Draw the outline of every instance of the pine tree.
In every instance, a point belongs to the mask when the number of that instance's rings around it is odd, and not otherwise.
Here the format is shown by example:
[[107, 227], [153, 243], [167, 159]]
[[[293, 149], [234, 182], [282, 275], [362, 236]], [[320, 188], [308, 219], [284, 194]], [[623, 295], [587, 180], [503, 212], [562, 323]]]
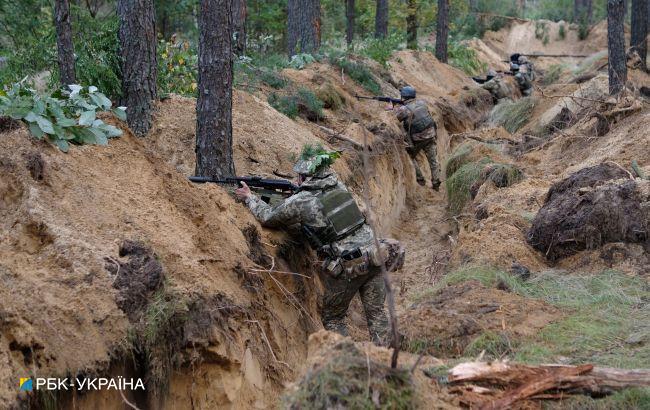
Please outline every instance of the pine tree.
[[375, 30], [375, 38], [386, 38], [388, 34], [388, 21], [389, 11], [388, 0], [376, 0]]
[[60, 82], [63, 86], [76, 83], [74, 49], [72, 37], [72, 30], [71, 26], [69, 0], [55, 0], [55, 22], [57, 38], [57, 47]]
[[406, 18], [407, 34], [406, 38], [407, 44], [407, 48], [412, 49], [417, 49], [418, 47], [417, 33], [418, 29], [418, 5], [417, 0], [408, 0], [407, 5], [407, 14]]
[[144, 136], [151, 128], [153, 103], [157, 98], [157, 69], [156, 46], [155, 16], [153, 0], [117, 0], [117, 10], [120, 22], [119, 29], [119, 34], [122, 62], [122, 105], [127, 106], [127, 121], [132, 131], [139, 136]]
[[627, 80], [626, 54], [625, 49], [624, 24], [624, 0], [608, 0], [607, 6], [608, 20], [608, 59], [609, 91], [610, 95], [614, 95], [622, 91]]
[[355, 24], [355, 0], [346, 0], [346, 40], [348, 45], [352, 44], [354, 38]]
[[448, 47], [449, 25], [449, 4], [448, 0], [438, 0], [438, 10], [436, 30], [436, 39], [435, 54], [437, 59], [445, 64], [448, 59]]
[[232, 0], [232, 24], [234, 47], [234, 53], [239, 56], [245, 55], [246, 51], [246, 40], [247, 42], [246, 33], [247, 5], [246, 0]]
[[632, 0], [631, 27], [630, 47], [633, 47], [638, 53], [641, 58], [643, 67], [646, 68], [647, 50], [648, 20], [649, 8], [649, 4], [648, 0]]
[[200, 0], [200, 6], [198, 22], [199, 28], [198, 95], [196, 108], [197, 114], [196, 139], [196, 171], [196, 176], [225, 177], [235, 175], [232, 145], [232, 83], [233, 77], [231, 13], [232, 0]]
[[320, 49], [321, 33], [320, 0], [288, 0], [287, 7], [287, 24], [288, 54], [292, 56], [298, 53], [312, 53]]

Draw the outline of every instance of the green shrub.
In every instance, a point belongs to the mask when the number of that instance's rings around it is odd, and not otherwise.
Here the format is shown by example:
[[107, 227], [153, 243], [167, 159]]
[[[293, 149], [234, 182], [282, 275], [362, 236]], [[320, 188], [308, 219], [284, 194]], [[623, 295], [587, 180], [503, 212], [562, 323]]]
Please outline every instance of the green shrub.
[[317, 89], [316, 94], [319, 100], [323, 101], [324, 108], [328, 108], [333, 110], [337, 110], [341, 108], [344, 103], [344, 99], [338, 92], [330, 83], [327, 83]]
[[588, 21], [584, 19], [580, 21], [578, 29], [578, 37], [580, 41], [584, 40], [588, 37], [590, 29]]
[[160, 94], [174, 93], [186, 96], [196, 96], [197, 80], [198, 58], [196, 52], [190, 45], [189, 41], [185, 40], [174, 42], [161, 40], [158, 45], [158, 86]]
[[458, 42], [450, 42], [448, 52], [449, 64], [464, 71], [467, 75], [476, 75], [487, 70], [487, 65], [479, 60], [476, 51], [468, 47], [466, 44]]
[[282, 75], [274, 71], [262, 69], [259, 77], [262, 82], [266, 84], [275, 89], [282, 89], [287, 87], [290, 83], [289, 79]]
[[[112, 102], [93, 86], [86, 88], [76, 85], [69, 86], [71, 91], [58, 90], [51, 94], [39, 94], [35, 90], [24, 87], [21, 83], [16, 83], [8, 92], [0, 94], [0, 115], [23, 121], [28, 127], [32, 135], [38, 139], [46, 138], [64, 152], [68, 151], [69, 143], [107, 145], [109, 138], [116, 137], [122, 134], [121, 130], [96, 118], [96, 113], [111, 110]], [[126, 120], [125, 107], [119, 107], [111, 111], [122, 120]]]
[[280, 95], [274, 92], [270, 94], [267, 100], [270, 105], [278, 111], [293, 119], [299, 115], [310, 121], [316, 121], [324, 118], [323, 113], [323, 103], [311, 90], [304, 88], [300, 88], [295, 92], [285, 95]]
[[565, 66], [562, 64], [557, 64], [550, 66], [544, 74], [542, 82], [543, 85], [548, 86], [558, 81], [560, 77], [564, 70]]
[[293, 56], [289, 62], [288, 66], [295, 69], [300, 70], [304, 69], [308, 65], [313, 63], [317, 61], [315, 57], [312, 54], [302, 53], [301, 54], [297, 54]]
[[463, 165], [449, 177], [445, 181], [450, 210], [453, 214], [457, 214], [461, 213], [466, 204], [472, 199], [471, 194], [471, 188], [480, 178], [482, 172], [486, 165], [493, 163], [491, 159], [485, 157], [479, 161], [467, 163]]
[[374, 94], [379, 94], [381, 91], [381, 87], [368, 67], [367, 67], [361, 63], [350, 60], [349, 56], [342, 54], [338, 55], [334, 54], [330, 56], [330, 63], [340, 68], [351, 78], [361, 85], [366, 90]]
[[387, 66], [388, 61], [392, 56], [393, 52], [401, 48], [401, 44], [403, 43], [404, 39], [403, 35], [396, 33], [391, 33], [389, 36], [383, 39], [371, 38], [365, 41], [365, 43], [360, 50], [361, 54], [372, 59], [385, 66]]

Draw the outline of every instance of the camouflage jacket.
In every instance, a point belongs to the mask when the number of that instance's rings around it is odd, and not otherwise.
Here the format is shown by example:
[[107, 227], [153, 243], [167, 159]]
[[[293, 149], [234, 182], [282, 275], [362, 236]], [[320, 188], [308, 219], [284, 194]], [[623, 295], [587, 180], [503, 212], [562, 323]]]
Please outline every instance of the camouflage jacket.
[[[404, 128], [409, 136], [411, 144], [426, 141], [434, 141], [437, 134], [436, 125], [428, 110], [416, 110], [417, 108], [426, 107], [426, 103], [422, 100], [416, 100], [408, 103], [408, 104], [397, 107], [394, 111], [397, 118], [400, 121], [404, 124]], [[409, 131], [412, 123], [417, 121], [420, 121], [424, 123], [428, 123], [432, 124], [422, 131], [415, 133]], [[417, 114], [417, 118], [413, 118], [413, 114], [414, 110]]]
[[488, 81], [481, 85], [484, 89], [490, 92], [495, 99], [500, 99], [505, 98], [511, 95], [511, 92], [509, 88], [500, 77], [497, 76]]
[[[347, 191], [346, 187], [340, 182], [334, 171], [328, 171], [307, 179], [301, 186], [301, 190], [275, 206], [271, 206], [263, 201], [259, 197], [252, 195], [246, 200], [246, 204], [255, 217], [263, 226], [277, 228], [287, 228], [294, 225], [304, 225], [314, 228], [323, 228], [327, 226], [328, 222], [323, 212], [322, 204], [318, 196], [325, 189], [336, 187]], [[352, 251], [356, 249], [366, 249], [374, 247], [374, 238], [369, 225], [365, 223], [349, 235], [330, 244], [331, 248], [339, 256], [345, 251]]]

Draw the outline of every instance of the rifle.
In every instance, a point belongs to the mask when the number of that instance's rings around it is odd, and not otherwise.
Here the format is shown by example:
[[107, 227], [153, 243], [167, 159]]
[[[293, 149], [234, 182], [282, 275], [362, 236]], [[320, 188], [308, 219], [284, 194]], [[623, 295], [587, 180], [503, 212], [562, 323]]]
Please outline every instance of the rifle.
[[296, 193], [300, 188], [289, 180], [281, 179], [264, 179], [258, 176], [244, 177], [239, 176], [231, 177], [227, 177], [223, 179], [208, 177], [190, 176], [189, 180], [194, 183], [215, 183], [219, 184], [240, 186], [240, 182], [244, 182], [265, 202], [271, 205], [274, 205], [283, 199]]
[[355, 96], [358, 100], [361, 99], [374, 100], [384, 102], [389, 102], [394, 104], [403, 105], [404, 101], [401, 99], [396, 99], [391, 97], [383, 96], [363, 96], [355, 95]]

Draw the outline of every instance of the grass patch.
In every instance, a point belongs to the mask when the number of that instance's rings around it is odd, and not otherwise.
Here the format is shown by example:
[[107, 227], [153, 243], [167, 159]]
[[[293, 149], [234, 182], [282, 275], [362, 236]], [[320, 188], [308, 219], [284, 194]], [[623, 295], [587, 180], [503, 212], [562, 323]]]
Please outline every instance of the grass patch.
[[481, 62], [475, 50], [463, 43], [451, 42], [449, 45], [448, 54], [449, 64], [463, 71], [469, 75], [476, 75], [487, 70], [487, 64]]
[[[650, 368], [650, 350], [646, 347], [650, 339], [650, 286], [644, 280], [611, 271], [607, 271], [594, 275], [580, 275], [551, 271], [540, 273], [525, 281], [501, 270], [487, 267], [468, 267], [450, 273], [435, 287], [419, 298], [433, 295], [443, 287], [476, 279], [486, 286], [495, 287], [497, 283], [503, 282], [514, 292], [524, 297], [540, 299], [559, 308], [567, 314], [566, 318], [547, 326], [531, 338], [513, 341], [513, 360], [528, 363], [545, 363], [557, 361], [559, 357], [569, 358], [572, 363], [594, 363], [599, 365], [626, 368]], [[492, 334], [479, 339], [473, 348], [466, 352], [473, 355], [481, 347], [491, 347], [495, 342]], [[634, 334], [646, 338], [639, 343], [629, 343], [628, 339]]]
[[475, 162], [470, 162], [463, 165], [450, 177], [447, 178], [445, 182], [448, 196], [448, 200], [450, 209], [453, 214], [459, 214], [468, 202], [472, 199], [471, 192], [472, 187], [481, 177], [483, 169], [493, 161], [487, 157]]
[[544, 74], [542, 82], [546, 87], [557, 82], [566, 67], [562, 64], [555, 64], [550, 67]]
[[340, 109], [344, 104], [344, 99], [330, 83], [327, 83], [322, 86], [316, 90], [316, 97], [323, 102], [324, 107], [329, 109], [336, 110]]
[[261, 70], [259, 78], [264, 83], [275, 89], [283, 89], [287, 87], [290, 83], [289, 79], [282, 75], [274, 71]]
[[515, 101], [505, 100], [496, 105], [492, 110], [489, 116], [491, 125], [502, 126], [511, 133], [515, 132], [528, 122], [537, 101], [535, 97], [525, 97]]
[[296, 390], [286, 395], [283, 399], [286, 408], [295, 409], [317, 408], [322, 409], [339, 408], [362, 409], [408, 409], [413, 407], [413, 389], [408, 371], [399, 369], [395, 370], [383, 364], [367, 359], [366, 355], [357, 349], [352, 342], [346, 341], [335, 347], [335, 351], [331, 358], [308, 373], [299, 384]]
[[473, 340], [467, 346], [463, 352], [464, 356], [473, 357], [478, 357], [483, 352], [485, 352], [485, 358], [494, 360], [502, 358], [512, 352], [513, 347], [509, 337], [503, 332], [485, 331], [478, 336]]
[[626, 410], [630, 409], [641, 410], [650, 410], [650, 388], [630, 388], [613, 394], [607, 397], [599, 399], [595, 399], [585, 396], [578, 396], [568, 397], [559, 402], [555, 403], [549, 402], [544, 407], [545, 409], [570, 410]]

